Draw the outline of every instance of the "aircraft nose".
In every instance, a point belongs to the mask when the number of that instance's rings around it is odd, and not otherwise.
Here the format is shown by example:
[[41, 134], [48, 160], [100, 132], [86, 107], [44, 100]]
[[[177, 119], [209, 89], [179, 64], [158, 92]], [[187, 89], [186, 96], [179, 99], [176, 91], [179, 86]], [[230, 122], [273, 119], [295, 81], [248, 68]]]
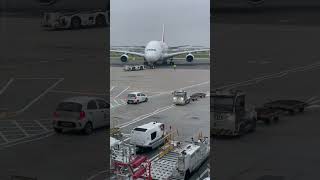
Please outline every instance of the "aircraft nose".
[[155, 55], [151, 53], [147, 53], [149, 54], [146, 54], [146, 57], [148, 61], [155, 61], [156, 59]]

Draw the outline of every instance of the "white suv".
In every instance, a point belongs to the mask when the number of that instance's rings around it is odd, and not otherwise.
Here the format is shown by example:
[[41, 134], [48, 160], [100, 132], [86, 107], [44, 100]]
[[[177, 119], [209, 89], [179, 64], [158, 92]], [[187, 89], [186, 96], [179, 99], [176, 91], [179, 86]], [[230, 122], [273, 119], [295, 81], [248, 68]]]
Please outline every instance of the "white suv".
[[133, 93], [129, 93], [127, 97], [127, 104], [131, 104], [133, 103], [137, 104], [141, 102], [147, 102], [148, 100], [148, 99], [147, 95], [144, 94], [140, 92], [131, 92]]

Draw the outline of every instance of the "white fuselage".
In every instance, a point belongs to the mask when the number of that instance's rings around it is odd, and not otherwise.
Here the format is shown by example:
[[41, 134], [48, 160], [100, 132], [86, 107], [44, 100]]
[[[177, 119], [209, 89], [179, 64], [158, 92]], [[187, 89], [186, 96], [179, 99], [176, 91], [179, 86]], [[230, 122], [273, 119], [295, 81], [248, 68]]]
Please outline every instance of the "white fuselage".
[[163, 61], [165, 60], [164, 55], [167, 53], [168, 49], [168, 48], [167, 44], [161, 41], [151, 41], [146, 45], [145, 50], [145, 61], [151, 64], [156, 62], [159, 61]]

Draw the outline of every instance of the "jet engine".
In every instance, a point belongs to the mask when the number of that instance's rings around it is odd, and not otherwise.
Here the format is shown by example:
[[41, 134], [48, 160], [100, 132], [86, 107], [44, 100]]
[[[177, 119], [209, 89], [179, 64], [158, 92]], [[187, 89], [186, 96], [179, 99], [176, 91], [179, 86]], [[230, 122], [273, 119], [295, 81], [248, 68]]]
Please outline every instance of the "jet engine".
[[188, 62], [192, 62], [194, 58], [194, 57], [190, 52], [187, 56], [186, 54], [186, 61]]
[[122, 56], [121, 54], [120, 60], [123, 62], [127, 62], [128, 60], [128, 55], [124, 54]]
[[248, 3], [252, 5], [259, 5], [263, 3], [264, 3], [265, 0], [248, 0]]

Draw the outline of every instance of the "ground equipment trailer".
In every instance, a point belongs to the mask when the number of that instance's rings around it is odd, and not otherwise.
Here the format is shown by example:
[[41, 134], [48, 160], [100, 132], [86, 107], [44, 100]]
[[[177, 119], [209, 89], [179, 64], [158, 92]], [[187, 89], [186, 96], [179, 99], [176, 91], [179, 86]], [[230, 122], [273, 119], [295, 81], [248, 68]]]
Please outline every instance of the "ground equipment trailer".
[[145, 65], [125, 65], [124, 67], [124, 71], [134, 71], [145, 70], [146, 69]]
[[210, 147], [207, 136], [198, 140], [198, 141], [187, 142], [171, 141], [172, 150], [164, 154], [160, 154], [155, 160], [151, 162], [151, 175], [153, 179], [162, 180], [178, 180], [189, 179], [194, 172], [198, 170], [198, 169], [207, 159], [209, 155], [210, 151]]
[[213, 105], [213, 115], [214, 117], [213, 122], [213, 126], [211, 126], [211, 135], [217, 135], [236, 136], [245, 134], [245, 133], [254, 131], [256, 127], [257, 114], [254, 108], [246, 107], [245, 100], [245, 93], [241, 91], [237, 90], [215, 90], [211, 95], [211, 102]]
[[109, 12], [107, 11], [100, 10], [97, 10], [93, 11], [79, 11], [81, 12], [75, 11], [71, 11], [62, 12], [64, 11], [52, 12], [48, 12], [44, 13], [44, 15], [42, 24], [43, 26], [55, 29], [78, 29], [85, 26], [96, 26], [103, 27], [109, 25]]
[[206, 94], [204, 93], [195, 93], [190, 96], [188, 96], [186, 91], [180, 90], [179, 91], [175, 91], [171, 94], [173, 94], [173, 103], [176, 105], [185, 105], [190, 103], [190, 101], [194, 101], [199, 99], [197, 98], [205, 98], [206, 96]]
[[305, 102], [297, 100], [275, 100], [277, 101], [273, 101], [266, 103], [261, 107], [256, 108], [257, 116], [257, 120], [261, 120], [268, 124], [272, 121], [276, 122], [279, 120], [280, 116], [286, 113], [288, 113], [292, 115], [296, 112], [303, 112], [304, 110], [309, 104]]
[[189, 179], [192, 173], [196, 171], [207, 159], [209, 155], [210, 151], [210, 147], [209, 142], [207, 137], [201, 138], [197, 141], [188, 142], [170, 141], [162, 148], [160, 153], [154, 158], [150, 159], [146, 156], [140, 155], [136, 155], [135, 146], [123, 143], [115, 148], [112, 148], [111, 152], [113, 177], [109, 179], [136, 180], [141, 179], [152, 180], [160, 180]]

